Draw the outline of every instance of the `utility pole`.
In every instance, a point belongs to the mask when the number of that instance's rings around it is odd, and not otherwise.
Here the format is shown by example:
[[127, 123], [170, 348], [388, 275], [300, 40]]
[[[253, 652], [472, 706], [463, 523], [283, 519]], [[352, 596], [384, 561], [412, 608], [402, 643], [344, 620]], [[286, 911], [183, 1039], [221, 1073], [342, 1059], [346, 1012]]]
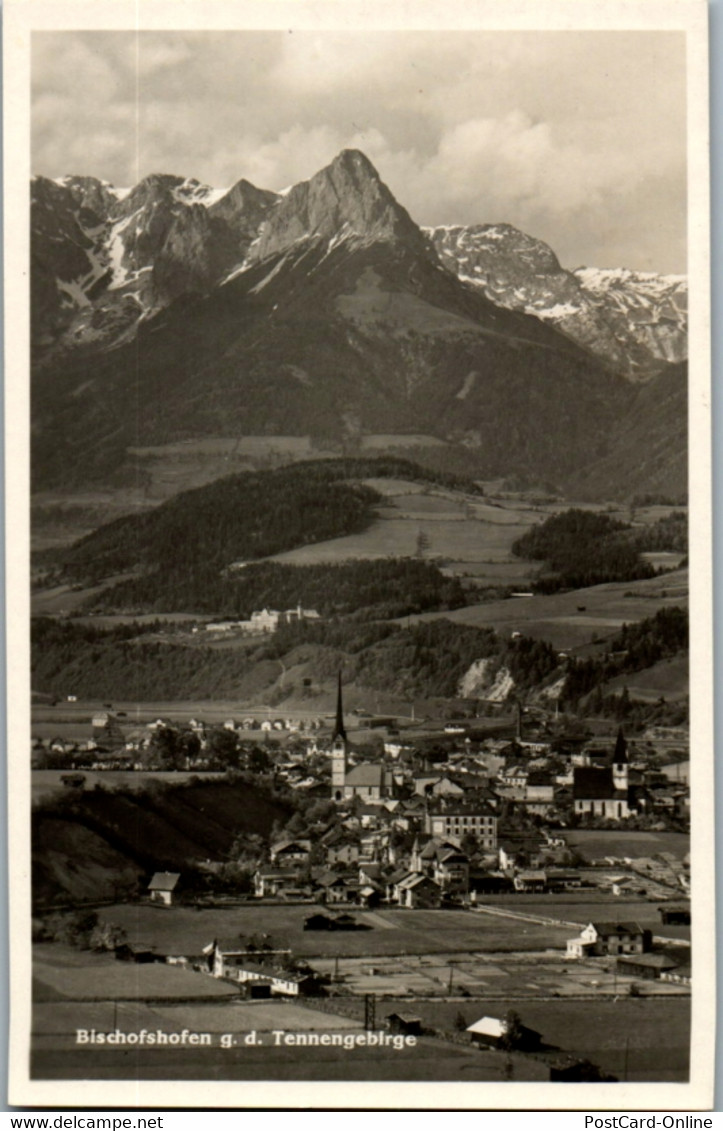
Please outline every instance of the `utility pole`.
[[364, 999], [365, 1009], [365, 1015], [364, 1026], [366, 1031], [374, 1031], [376, 1027], [376, 1019], [375, 996], [372, 994], [366, 994]]

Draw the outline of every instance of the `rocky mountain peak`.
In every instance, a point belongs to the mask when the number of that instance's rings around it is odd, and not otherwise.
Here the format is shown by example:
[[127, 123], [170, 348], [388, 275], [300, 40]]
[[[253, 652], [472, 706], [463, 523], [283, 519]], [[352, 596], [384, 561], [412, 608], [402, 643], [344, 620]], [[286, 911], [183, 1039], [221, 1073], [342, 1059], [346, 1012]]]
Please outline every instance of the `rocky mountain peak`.
[[222, 196], [210, 206], [209, 210], [212, 215], [227, 216], [239, 209], [258, 206], [268, 207], [280, 199], [280, 195], [268, 190], [260, 189], [244, 178], [237, 182]]
[[367, 157], [358, 150], [343, 150], [331, 163], [308, 180], [293, 186], [280, 200], [263, 229], [253, 249], [253, 260], [260, 260], [285, 251], [303, 239], [335, 241], [350, 240], [366, 244], [399, 240], [419, 251], [428, 248], [425, 239], [406, 211], [395, 199]]
[[646, 379], [659, 370], [661, 363], [679, 362], [687, 356], [686, 287], [685, 279], [620, 270], [604, 271], [583, 268], [573, 272], [564, 269], [550, 246], [505, 223], [448, 226], [425, 230], [444, 265], [468, 285], [472, 285], [498, 306], [532, 315], [555, 326], [618, 371], [633, 379]]

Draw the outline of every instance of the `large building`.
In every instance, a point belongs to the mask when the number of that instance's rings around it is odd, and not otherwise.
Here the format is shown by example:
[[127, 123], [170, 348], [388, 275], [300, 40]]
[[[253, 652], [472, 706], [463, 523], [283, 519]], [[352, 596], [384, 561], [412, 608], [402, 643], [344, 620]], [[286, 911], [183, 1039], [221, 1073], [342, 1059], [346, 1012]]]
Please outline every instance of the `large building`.
[[427, 812], [425, 816], [425, 831], [436, 838], [445, 838], [452, 837], [458, 840], [468, 834], [474, 836], [480, 843], [482, 848], [489, 851], [497, 851], [497, 815], [487, 803], [450, 801], [437, 812]]

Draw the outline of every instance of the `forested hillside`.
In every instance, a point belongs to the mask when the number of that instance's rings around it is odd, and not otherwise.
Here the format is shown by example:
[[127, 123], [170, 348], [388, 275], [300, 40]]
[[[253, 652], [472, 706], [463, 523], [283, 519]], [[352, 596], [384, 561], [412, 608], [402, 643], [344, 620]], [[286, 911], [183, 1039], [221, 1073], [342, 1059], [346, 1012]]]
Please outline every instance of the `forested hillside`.
[[609, 642], [607, 656], [577, 661], [570, 664], [565, 683], [564, 698], [571, 705], [576, 705], [581, 698], [618, 676], [646, 669], [659, 661], [687, 651], [689, 643], [689, 627], [687, 610], [677, 607], [658, 610], [654, 616], [630, 625], [624, 625], [618, 635]]
[[[207, 699], [267, 695], [288, 668], [295, 667], [301, 680], [306, 673], [316, 681], [333, 678], [342, 660], [346, 679], [365, 687], [402, 696], [455, 698], [461, 677], [480, 657], [490, 660], [490, 679], [496, 670], [506, 666], [519, 688], [534, 687], [560, 664], [555, 651], [549, 644], [523, 637], [511, 640], [492, 631], [440, 620], [404, 627], [387, 623], [293, 623], [282, 627], [272, 636], [250, 647], [217, 649], [144, 640], [139, 628], [131, 639], [127, 628], [106, 633], [80, 625], [41, 620], [34, 623], [32, 681], [34, 690], [60, 696], [70, 689], [81, 698], [150, 699]], [[283, 679], [283, 695], [294, 693], [293, 680]]]
[[[140, 878], [162, 868], [184, 872], [186, 882], [196, 861], [225, 859], [239, 835], [254, 835], [267, 841], [275, 824], [284, 824], [293, 812], [292, 800], [277, 793], [263, 782], [239, 778], [235, 781], [191, 782], [179, 785], [154, 784], [143, 790], [123, 790], [63, 791], [37, 808], [33, 814], [33, 897], [36, 904], [51, 903], [68, 896], [75, 898], [115, 898], [138, 891]], [[68, 868], [68, 859], [83, 860], [82, 867]]]
[[579, 509], [572, 509], [550, 517], [524, 534], [513, 543], [512, 550], [519, 557], [545, 563], [535, 587], [541, 592], [550, 592], [562, 588], [576, 589], [608, 582], [638, 580], [654, 576], [656, 571], [650, 563], [641, 559], [641, 553], [654, 550], [686, 551], [687, 545], [687, 518], [681, 514], [672, 514], [649, 527], [635, 528], [607, 515]]
[[351, 560], [336, 564], [294, 565], [275, 562], [249, 563], [241, 570], [189, 573], [178, 570], [158, 571], [118, 583], [95, 596], [88, 606], [98, 612], [115, 611], [153, 613], [173, 609], [247, 620], [252, 611], [266, 607], [283, 611], [302, 605], [326, 617], [354, 615], [358, 617], [391, 618], [432, 610], [457, 608], [471, 599], [469, 584], [466, 591], [457, 577], [447, 577], [432, 563], [412, 558], [385, 558], [374, 560]]

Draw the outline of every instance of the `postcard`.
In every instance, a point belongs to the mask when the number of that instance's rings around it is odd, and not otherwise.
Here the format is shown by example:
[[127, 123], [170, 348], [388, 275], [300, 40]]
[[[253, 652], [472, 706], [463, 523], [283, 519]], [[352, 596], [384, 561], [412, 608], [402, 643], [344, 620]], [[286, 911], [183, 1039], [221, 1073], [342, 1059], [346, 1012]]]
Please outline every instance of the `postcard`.
[[406, 3], [346, 0], [11, 2], [5, 4], [5, 297], [11, 972], [10, 1103], [46, 1107], [704, 1110], [712, 1106], [715, 1009], [707, 6], [697, 0]]

